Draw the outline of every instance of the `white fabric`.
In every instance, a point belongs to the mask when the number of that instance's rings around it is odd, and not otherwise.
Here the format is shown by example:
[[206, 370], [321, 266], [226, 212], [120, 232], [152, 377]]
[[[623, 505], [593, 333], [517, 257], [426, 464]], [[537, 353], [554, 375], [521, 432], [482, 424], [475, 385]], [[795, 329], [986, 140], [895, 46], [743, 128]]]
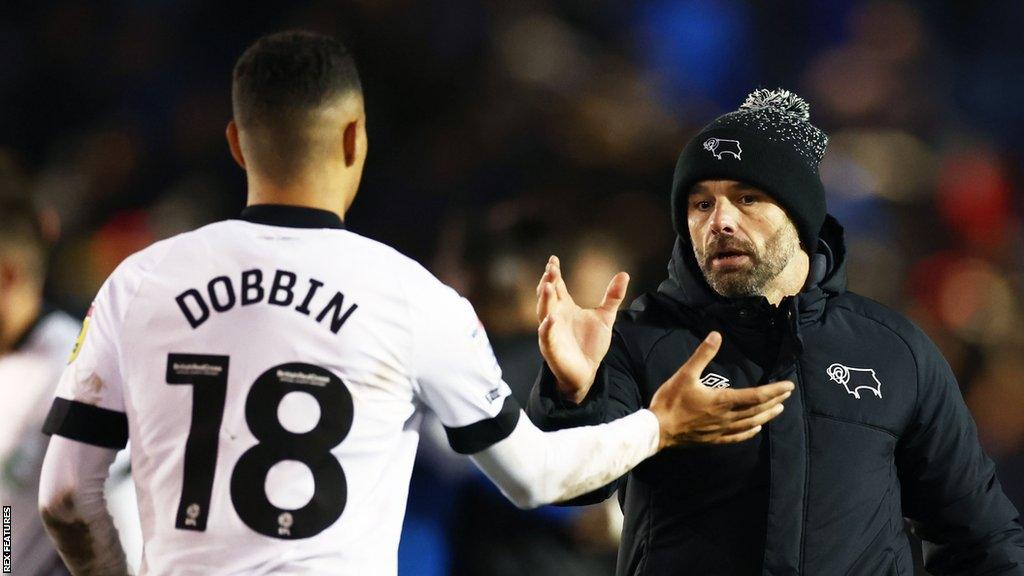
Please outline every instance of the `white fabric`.
[[68, 542], [74, 553], [63, 558], [73, 574], [121, 576], [127, 573], [126, 561], [112, 518], [108, 512], [104, 495], [104, 487], [110, 468], [117, 454], [116, 450], [98, 447], [54, 436], [49, 443], [40, 478], [39, 505], [50, 515], [63, 523], [84, 522], [88, 527], [90, 538], [85, 544], [90, 551], [82, 552], [82, 543]]
[[[136, 484], [145, 545], [141, 574], [258, 574], [292, 570], [338, 574], [395, 574], [397, 548], [420, 421], [426, 408], [435, 411], [445, 426], [460, 427], [496, 416], [510, 391], [502, 380], [486, 336], [470, 305], [413, 261], [383, 245], [344, 230], [287, 228], [227, 220], [156, 244], [126, 260], [99, 290], [82, 349], [62, 377], [57, 396], [128, 414], [132, 472]], [[350, 431], [329, 453], [341, 463], [347, 486], [347, 500], [340, 519], [315, 536], [299, 540], [274, 539], [252, 531], [237, 514], [230, 495], [231, 475], [242, 454], [258, 443], [246, 420], [246, 399], [255, 379], [270, 368], [291, 361], [321, 366], [341, 378], [353, 399], [353, 419]], [[230, 358], [226, 399], [221, 427], [207, 528], [201, 532], [174, 528], [182, 490], [185, 443], [190, 431], [194, 386], [167, 384], [168, 353], [224, 355]], [[264, 482], [269, 501], [300, 507], [312, 494], [311, 475], [305, 465], [288, 461], [254, 483]], [[286, 399], [277, 412], [281, 424], [309, 428], [317, 422], [308, 398]], [[191, 288], [201, 293], [210, 309], [210, 318], [193, 330], [174, 298]], [[220, 275], [232, 279], [236, 304], [225, 312], [214, 312], [206, 286]], [[296, 274], [292, 301], [284, 307], [268, 303], [277, 269]], [[260, 269], [264, 294], [259, 304], [241, 305], [241, 273]], [[343, 311], [358, 306], [334, 334], [330, 326], [334, 311], [316, 319], [337, 293], [344, 295]], [[310, 300], [307, 315], [298, 311], [313, 281], [322, 283]], [[214, 287], [222, 302], [228, 301], [222, 283]]]
[[[287, 228], [227, 220], [159, 243], [127, 259], [104, 284], [94, 304], [89, 328], [77, 358], [63, 373], [57, 396], [128, 414], [131, 459], [145, 543], [141, 575], [241, 575], [278, 574], [395, 575], [397, 568], [397, 549], [420, 422], [429, 408], [447, 428], [459, 428], [495, 417], [510, 397], [485, 333], [469, 303], [413, 261], [383, 245], [344, 230]], [[283, 370], [281, 364], [302, 362], [340, 378], [352, 399], [351, 430], [328, 452], [343, 468], [348, 496], [340, 518], [315, 535], [298, 540], [259, 534], [242, 519], [232, 498], [232, 477], [243, 455], [263, 444], [253, 433], [247, 407], [256, 379], [265, 373], [318, 386], [316, 369]], [[523, 506], [566, 497], [611, 480], [650, 453], [657, 442], [657, 423], [649, 412], [595, 430], [577, 429], [543, 436], [523, 417], [511, 438], [476, 460]], [[191, 431], [195, 385], [168, 384], [169, 354], [228, 356], [226, 392], [205, 531], [176, 528], [182, 496], [186, 441]], [[265, 477], [242, 477], [242, 486], [262, 486], [267, 499], [281, 509], [295, 511], [309, 501], [315, 487], [309, 467], [293, 460], [278, 461]], [[282, 398], [266, 425], [302, 433], [320, 425], [326, 410], [337, 417], [341, 406], [321, 406], [310, 393], [294, 392]], [[295, 274], [290, 293], [272, 288], [279, 270]], [[170, 370], [221, 374], [215, 366], [182, 364]], [[260, 270], [260, 289], [243, 289], [244, 273]], [[194, 290], [186, 300], [195, 328], [175, 299]], [[279, 515], [280, 530], [300, 528]], [[261, 301], [244, 305], [247, 296]]]
[[531, 508], [572, 498], [594, 490], [615, 480], [658, 451], [660, 432], [658, 419], [648, 410], [641, 410], [613, 422], [597, 426], [572, 428], [543, 433], [522, 414], [517, 427], [509, 437], [472, 456], [473, 460], [513, 503], [522, 508]]

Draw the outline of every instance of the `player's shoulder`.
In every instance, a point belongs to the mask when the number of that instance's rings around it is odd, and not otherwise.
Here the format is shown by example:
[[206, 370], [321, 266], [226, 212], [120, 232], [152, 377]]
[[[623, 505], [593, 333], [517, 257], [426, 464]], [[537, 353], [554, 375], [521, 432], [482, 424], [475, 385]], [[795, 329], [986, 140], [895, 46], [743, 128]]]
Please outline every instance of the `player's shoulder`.
[[404, 273], [419, 274], [427, 271], [417, 261], [391, 246], [383, 242], [367, 237], [346, 229], [339, 232], [342, 239], [348, 243], [366, 259], [374, 261], [384, 266], [396, 269]]
[[157, 241], [125, 258], [117, 267], [111, 275], [110, 280], [116, 282], [130, 282], [138, 280], [139, 276], [147, 273], [158, 267], [161, 262], [170, 254], [175, 247], [190, 240], [197, 240], [206, 232], [221, 223], [213, 223], [197, 229], [185, 232]]
[[229, 219], [213, 222], [157, 241], [125, 258], [111, 275], [112, 279], [123, 280], [150, 272], [155, 269], [168, 258], [174, 258], [188, 260], [200, 256], [203, 251], [216, 250], [226, 243], [244, 241], [239, 237], [237, 227], [249, 225], [242, 220]]
[[355, 247], [363, 256], [364, 260], [371, 262], [380, 271], [392, 276], [403, 285], [406, 290], [431, 293], [436, 291], [453, 292], [455, 291], [445, 284], [417, 260], [382, 242], [368, 238], [346, 230], [346, 237], [355, 243]]
[[197, 257], [196, 248], [200, 245], [207, 245], [210, 241], [210, 237], [222, 231], [229, 221], [220, 221], [159, 240], [125, 258], [108, 277], [100, 291], [99, 300], [116, 295], [130, 295], [136, 293], [149, 275], [162, 269], [161, 264], [165, 262], [169, 256], [176, 253], [180, 259]]

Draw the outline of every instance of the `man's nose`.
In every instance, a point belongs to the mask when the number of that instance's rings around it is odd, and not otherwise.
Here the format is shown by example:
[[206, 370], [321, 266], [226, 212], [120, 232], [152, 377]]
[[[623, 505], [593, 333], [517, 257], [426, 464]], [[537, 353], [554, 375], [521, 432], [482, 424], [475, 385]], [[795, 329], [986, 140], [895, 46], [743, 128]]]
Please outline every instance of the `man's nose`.
[[714, 235], [733, 235], [736, 230], [736, 226], [737, 212], [735, 206], [727, 202], [716, 202], [711, 222], [711, 230]]

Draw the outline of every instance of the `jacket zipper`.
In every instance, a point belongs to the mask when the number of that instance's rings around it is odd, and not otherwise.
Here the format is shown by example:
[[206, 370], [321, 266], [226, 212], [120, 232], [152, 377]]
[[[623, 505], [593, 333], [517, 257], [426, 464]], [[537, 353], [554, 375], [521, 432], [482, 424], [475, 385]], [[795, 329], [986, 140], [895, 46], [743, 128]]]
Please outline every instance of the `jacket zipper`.
[[787, 326], [790, 330], [790, 336], [794, 341], [797, 351], [794, 360], [796, 381], [795, 383], [800, 392], [805, 444], [804, 451], [805, 465], [804, 484], [802, 500], [802, 513], [800, 539], [797, 566], [798, 574], [804, 574], [805, 546], [807, 526], [810, 478], [811, 468], [811, 457], [809, 411], [801, 361], [803, 356], [802, 341], [800, 334], [800, 325], [799, 302], [798, 297], [793, 297], [786, 313]]
[[796, 369], [795, 375], [797, 379], [796, 386], [800, 391], [805, 439], [805, 470], [804, 487], [802, 501], [802, 512], [801, 533], [798, 560], [798, 574], [804, 574], [805, 539], [807, 527], [809, 484], [811, 467], [810, 456], [811, 449], [810, 442], [809, 419], [809, 411], [807, 407], [807, 399], [804, 387], [804, 381], [800, 359], [795, 361]]

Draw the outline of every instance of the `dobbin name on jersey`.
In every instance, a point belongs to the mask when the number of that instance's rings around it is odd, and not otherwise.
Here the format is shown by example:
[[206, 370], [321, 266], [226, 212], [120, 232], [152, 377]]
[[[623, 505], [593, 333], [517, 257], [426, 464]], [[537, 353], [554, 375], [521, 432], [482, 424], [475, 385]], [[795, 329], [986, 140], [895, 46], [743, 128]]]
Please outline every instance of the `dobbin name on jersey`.
[[[191, 327], [195, 330], [210, 318], [211, 310], [220, 313], [231, 310], [236, 304], [245, 306], [263, 303], [287, 308], [298, 302], [293, 310], [309, 317], [313, 310], [317, 310], [316, 321], [321, 323], [329, 317], [329, 328], [335, 335], [358, 307], [355, 303], [346, 308], [344, 295], [337, 291], [328, 299], [324, 296], [318, 296], [318, 291], [325, 283], [310, 277], [304, 286], [297, 288], [298, 278], [295, 273], [284, 270], [276, 270], [268, 288], [264, 284], [264, 272], [258, 268], [241, 272], [237, 290], [234, 282], [227, 276], [217, 276], [208, 282], [204, 293], [195, 288], [191, 288], [178, 295], [175, 299], [181, 311]], [[297, 298], [297, 289], [302, 295], [301, 299]]]

